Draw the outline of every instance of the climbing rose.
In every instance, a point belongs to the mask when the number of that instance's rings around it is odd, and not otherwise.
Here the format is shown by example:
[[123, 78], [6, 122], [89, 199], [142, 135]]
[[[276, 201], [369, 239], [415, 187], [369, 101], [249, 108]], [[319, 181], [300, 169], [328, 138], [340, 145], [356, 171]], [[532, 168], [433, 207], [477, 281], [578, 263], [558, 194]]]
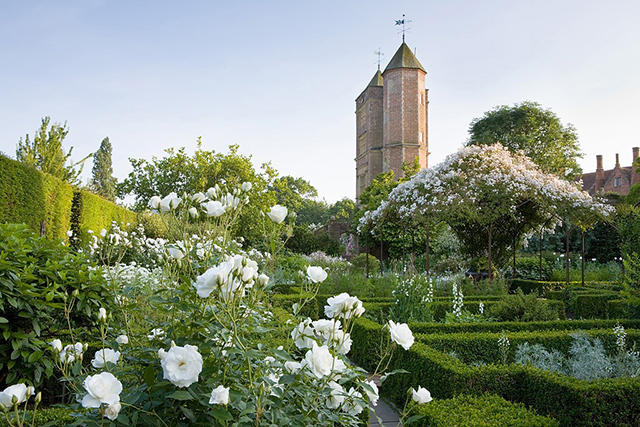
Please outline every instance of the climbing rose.
[[129, 340], [127, 335], [122, 334], [117, 337], [116, 340], [117, 343], [122, 345], [124, 344], [128, 344]]
[[158, 210], [160, 205], [161, 199], [158, 195], [151, 197], [148, 204], [150, 208], [157, 210]]
[[106, 309], [101, 307], [99, 310], [98, 315], [98, 320], [101, 321], [106, 321], [107, 314]]
[[430, 392], [426, 389], [422, 387], [419, 386], [417, 391], [412, 388], [412, 399], [419, 404], [429, 403], [432, 399]]
[[327, 346], [325, 345], [319, 346], [314, 341], [311, 350], [308, 350], [305, 356], [305, 366], [307, 366], [314, 376], [320, 379], [332, 373], [332, 368], [339, 372], [344, 369], [344, 363], [340, 360], [332, 356]]
[[163, 369], [164, 377], [178, 387], [187, 387], [198, 381], [198, 375], [202, 370], [203, 360], [196, 346], [186, 345], [184, 347], [174, 346], [167, 352], [160, 355], [161, 359], [161, 365]]
[[327, 385], [332, 389], [326, 403], [328, 409], [336, 409], [341, 406], [345, 399], [345, 393], [343, 387], [335, 381], [330, 381]]
[[272, 221], [278, 224], [282, 223], [286, 217], [288, 212], [287, 208], [283, 206], [279, 205], [274, 205], [271, 209], [267, 214]]
[[219, 217], [225, 213], [225, 208], [220, 201], [209, 201], [202, 204], [202, 205], [208, 217]]
[[188, 210], [188, 212], [191, 218], [196, 219], [194, 218], [198, 218], [199, 214], [197, 209], [194, 207], [190, 207]]
[[107, 406], [105, 410], [104, 416], [108, 418], [113, 421], [117, 418], [119, 413], [121, 409], [121, 405], [119, 402]]
[[96, 368], [103, 368], [107, 362], [115, 364], [117, 363], [120, 357], [120, 352], [112, 349], [102, 349], [97, 351], [96, 350], [93, 360], [91, 361], [92, 365]]
[[406, 350], [410, 349], [414, 342], [414, 338], [411, 331], [406, 323], [399, 323], [397, 324], [390, 319], [388, 324], [390, 332], [391, 339], [395, 342], [401, 346]]
[[86, 408], [98, 408], [102, 404], [111, 405], [119, 403], [120, 399], [119, 395], [122, 390], [122, 384], [114, 375], [108, 372], [102, 372], [102, 373], [87, 377], [84, 381], [83, 385], [87, 393], [82, 400], [82, 406]]
[[324, 281], [327, 277], [327, 273], [322, 267], [316, 266], [308, 266], [306, 272], [307, 272], [307, 276], [311, 282], [316, 283], [320, 283]]
[[377, 404], [379, 397], [379, 391], [377, 386], [373, 380], [371, 380], [364, 383], [370, 386], [373, 391], [374, 392], [367, 390], [369, 389], [364, 388], [365, 392], [369, 398], [370, 402], [373, 406], [377, 406]]
[[0, 392], [0, 404], [4, 405], [7, 408], [11, 408], [13, 405], [13, 400], [14, 396], [17, 399], [16, 404], [20, 404], [24, 402], [27, 396], [27, 387], [24, 383], [20, 383], [8, 387], [4, 389], [4, 391]]
[[212, 390], [209, 403], [214, 404], [227, 405], [229, 400], [229, 388], [219, 385], [218, 387]]
[[55, 351], [60, 352], [62, 351], [63, 347], [62, 348], [62, 343], [60, 339], [55, 339], [49, 343]]
[[328, 298], [327, 303], [329, 304], [324, 307], [326, 316], [330, 318], [341, 318], [348, 319], [352, 317], [359, 317], [363, 314], [365, 310], [363, 307], [362, 303], [357, 297], [353, 297], [346, 293], [342, 293], [336, 296]]

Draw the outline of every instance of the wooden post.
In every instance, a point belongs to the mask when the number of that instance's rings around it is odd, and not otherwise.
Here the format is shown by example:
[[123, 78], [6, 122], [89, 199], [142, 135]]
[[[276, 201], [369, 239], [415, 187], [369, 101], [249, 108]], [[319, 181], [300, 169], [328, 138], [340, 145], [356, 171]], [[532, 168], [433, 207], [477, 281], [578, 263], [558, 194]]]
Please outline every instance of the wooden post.
[[427, 279], [429, 279], [430, 273], [430, 247], [429, 249], [430, 241], [430, 228], [428, 223], [427, 222], [426, 229], [426, 244], [425, 248], [426, 268], [426, 275]]
[[42, 220], [40, 224], [40, 235], [43, 236], [46, 234], [46, 221], [44, 220]]
[[581, 231], [581, 278], [582, 286], [586, 285], [585, 284], [584, 276], [585, 270], [585, 231]]
[[565, 264], [566, 280], [566, 284], [568, 287], [570, 280], [570, 271], [569, 250], [569, 241], [570, 231], [569, 224], [565, 223], [566, 232], [565, 237]]

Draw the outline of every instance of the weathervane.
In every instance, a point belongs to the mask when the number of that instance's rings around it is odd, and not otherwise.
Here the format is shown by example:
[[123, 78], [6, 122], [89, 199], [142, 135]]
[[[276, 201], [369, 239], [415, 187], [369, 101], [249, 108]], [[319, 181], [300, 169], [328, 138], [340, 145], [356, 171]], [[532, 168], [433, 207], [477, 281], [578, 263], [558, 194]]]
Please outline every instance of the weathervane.
[[402, 34], [402, 38], [403, 44], [405, 41], [405, 34], [409, 29], [410, 28], [405, 28], [405, 25], [413, 21], [405, 19], [405, 14], [403, 14], [401, 20], [396, 20], [395, 23], [396, 26], [402, 25], [402, 31], [401, 29]]
[[378, 71], [380, 70], [381, 61], [381, 57], [385, 56], [384, 55], [379, 47], [375, 52], [374, 50], [374, 54], [377, 55], [377, 59]]

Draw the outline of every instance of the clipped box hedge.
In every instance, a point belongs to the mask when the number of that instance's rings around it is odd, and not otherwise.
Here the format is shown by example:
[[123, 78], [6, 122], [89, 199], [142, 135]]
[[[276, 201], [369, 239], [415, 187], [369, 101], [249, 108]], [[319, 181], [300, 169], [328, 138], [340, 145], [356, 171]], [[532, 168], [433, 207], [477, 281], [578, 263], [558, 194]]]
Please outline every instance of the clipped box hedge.
[[559, 426], [558, 422], [552, 418], [541, 416], [527, 409], [521, 404], [509, 402], [499, 396], [491, 394], [485, 394], [480, 396], [468, 395], [461, 395], [448, 399], [437, 399], [422, 405], [412, 405], [410, 413], [423, 417], [413, 424], [417, 426], [440, 427], [461, 426], [470, 427], [491, 426], [525, 426], [534, 427]]
[[86, 242], [89, 237], [89, 229], [95, 233], [99, 233], [101, 229], [109, 229], [113, 221], [124, 225], [126, 228], [136, 226], [138, 214], [90, 192], [86, 190], [75, 190], [72, 217], [75, 234], [79, 235], [81, 240]]
[[[27, 413], [24, 425], [27, 426], [40, 426], [57, 427], [71, 425], [76, 419], [72, 416], [73, 410], [66, 408], [60, 408], [52, 407], [50, 408], [38, 408], [34, 417], [30, 408]], [[4, 416], [0, 416], [0, 427], [10, 426]], [[11, 413], [8, 419], [13, 420], [15, 414]], [[33, 404], [33, 398], [29, 401]], [[17, 425], [14, 421], [12, 425]], [[21, 412], [22, 417], [23, 412]]]
[[[504, 334], [510, 341], [508, 360], [513, 360], [518, 346], [524, 343], [541, 344], [548, 349], [555, 349], [567, 354], [574, 340], [572, 336], [577, 330], [548, 330], [546, 331], [529, 331], [496, 333], [496, 332], [433, 334], [415, 334], [416, 340], [436, 349], [448, 353], [453, 352], [460, 359], [467, 363], [477, 362], [490, 363], [500, 360], [500, 351], [498, 343], [499, 337]], [[616, 337], [611, 329], [592, 329], [580, 331], [594, 338], [600, 339], [607, 349], [615, 348]], [[631, 346], [636, 342], [640, 342], [640, 331], [632, 329], [627, 329], [627, 341]]]
[[[486, 393], [497, 394], [509, 401], [522, 403], [538, 413], [553, 417], [562, 425], [621, 425], [634, 426], [640, 424], [640, 380], [632, 378], [597, 380], [589, 382], [520, 365], [490, 365], [479, 367], [469, 366], [452, 357], [417, 340], [409, 351], [397, 348], [390, 363], [389, 370], [404, 369], [410, 373], [394, 375], [388, 378], [380, 390], [382, 395], [387, 397], [400, 406], [404, 406], [408, 388], [426, 387], [436, 399], [447, 399], [463, 393], [479, 395]], [[356, 321], [352, 333], [353, 344], [350, 354], [351, 359], [367, 370], [374, 370], [379, 356], [378, 343], [386, 341], [388, 332], [371, 320], [361, 318]]]
[[318, 318], [318, 314], [320, 309], [317, 301], [312, 294], [302, 294], [299, 293], [295, 294], [275, 294], [271, 296], [271, 302], [274, 307], [282, 308], [288, 312], [292, 312], [293, 304], [300, 303], [307, 298], [311, 299], [302, 307], [300, 313], [303, 316], [309, 317], [315, 320]]
[[472, 333], [485, 332], [493, 332], [498, 333], [504, 331], [515, 332], [524, 331], [571, 330], [612, 328], [618, 324], [623, 326], [628, 329], [640, 329], [640, 319], [598, 320], [586, 319], [588, 320], [568, 320], [546, 321], [520, 322], [516, 321], [502, 322], [455, 323], [419, 322], [411, 322], [409, 325], [414, 334], [440, 334], [470, 332]]
[[[509, 288], [514, 293], [519, 287], [525, 294], [535, 292], [541, 295], [546, 295], [549, 291], [565, 289], [567, 286], [566, 282], [550, 281], [542, 281], [523, 279], [511, 279], [509, 282]], [[570, 282], [568, 287], [573, 289], [578, 288], [586, 289], [584, 288], [614, 291], [618, 291], [622, 289], [621, 285], [611, 282], [589, 282], [582, 286], [581, 282]]]

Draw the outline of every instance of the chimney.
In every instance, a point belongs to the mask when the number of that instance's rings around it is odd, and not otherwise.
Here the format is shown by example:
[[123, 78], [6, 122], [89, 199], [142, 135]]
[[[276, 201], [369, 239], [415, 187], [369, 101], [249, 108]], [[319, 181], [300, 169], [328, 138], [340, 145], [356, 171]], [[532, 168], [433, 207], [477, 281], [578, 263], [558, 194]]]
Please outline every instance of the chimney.
[[619, 159], [619, 155], [620, 154], [616, 153], [616, 161], [615, 168], [619, 168], [620, 166]]
[[640, 156], [640, 147], [634, 147], [632, 148], [633, 154], [632, 172], [631, 181], [631, 185], [633, 185], [640, 182], [640, 169], [636, 163], [636, 162]]
[[595, 193], [598, 193], [602, 188], [604, 184], [604, 179], [603, 160], [602, 155], [596, 155], [597, 165], [596, 171], [595, 174], [594, 189]]

